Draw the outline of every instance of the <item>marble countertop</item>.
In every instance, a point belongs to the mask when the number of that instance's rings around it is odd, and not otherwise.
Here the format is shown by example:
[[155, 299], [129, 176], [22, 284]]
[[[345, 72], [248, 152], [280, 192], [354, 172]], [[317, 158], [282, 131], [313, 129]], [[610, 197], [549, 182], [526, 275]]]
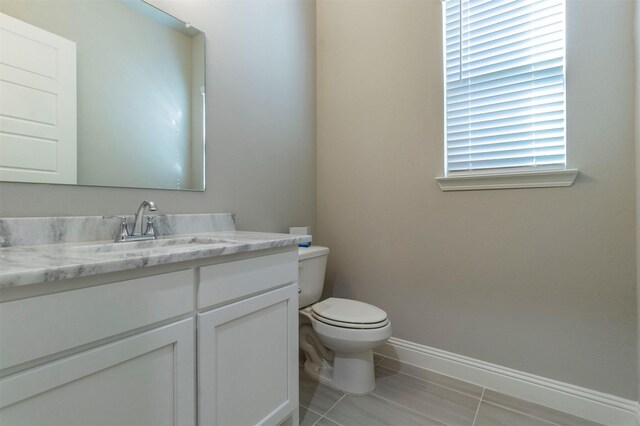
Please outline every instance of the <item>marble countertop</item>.
[[103, 241], [16, 246], [0, 248], [0, 289], [5, 288], [94, 275], [158, 265], [279, 247], [295, 245], [311, 241], [309, 236], [269, 233], [230, 231], [223, 231], [165, 236], [152, 241], [115, 243], [111, 240]]
[[[115, 243], [113, 239], [119, 227], [120, 218], [111, 216], [0, 218], [0, 289], [88, 276], [226, 255], [294, 245], [311, 241], [311, 236], [239, 231], [235, 230], [235, 215], [228, 213], [213, 213], [209, 214], [173, 214], [156, 216], [154, 222], [159, 239], [146, 241]], [[131, 226], [133, 216], [126, 216], [127, 220]]]

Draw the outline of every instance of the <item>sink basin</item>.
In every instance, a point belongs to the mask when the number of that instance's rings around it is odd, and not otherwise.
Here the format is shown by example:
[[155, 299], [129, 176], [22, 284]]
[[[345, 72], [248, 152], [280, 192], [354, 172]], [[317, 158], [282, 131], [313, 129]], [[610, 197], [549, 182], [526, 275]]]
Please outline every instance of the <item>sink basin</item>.
[[77, 246], [70, 248], [70, 250], [89, 254], [120, 254], [130, 256], [139, 256], [159, 254], [165, 254], [192, 249], [200, 249], [205, 248], [223, 247], [234, 243], [233, 241], [209, 237], [193, 236], [191, 237], [165, 238], [145, 241], [118, 243], [97, 244]]

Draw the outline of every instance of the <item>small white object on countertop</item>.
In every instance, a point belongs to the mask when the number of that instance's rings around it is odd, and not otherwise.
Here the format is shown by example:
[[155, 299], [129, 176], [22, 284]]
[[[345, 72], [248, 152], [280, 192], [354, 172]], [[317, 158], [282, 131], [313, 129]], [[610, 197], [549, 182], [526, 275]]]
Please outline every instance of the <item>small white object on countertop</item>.
[[311, 235], [311, 229], [310, 225], [305, 227], [290, 227], [289, 232], [290, 234], [301, 235]]

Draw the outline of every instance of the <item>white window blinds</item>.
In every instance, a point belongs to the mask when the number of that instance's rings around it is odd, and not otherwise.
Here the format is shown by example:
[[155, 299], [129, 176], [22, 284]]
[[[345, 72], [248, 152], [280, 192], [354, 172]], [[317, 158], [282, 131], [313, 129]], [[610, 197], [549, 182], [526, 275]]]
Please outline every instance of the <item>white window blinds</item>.
[[446, 95], [446, 168], [448, 174], [501, 169], [527, 168], [545, 166], [564, 167], [566, 155], [565, 141], [564, 14], [564, 0], [445, 0], [443, 4]]

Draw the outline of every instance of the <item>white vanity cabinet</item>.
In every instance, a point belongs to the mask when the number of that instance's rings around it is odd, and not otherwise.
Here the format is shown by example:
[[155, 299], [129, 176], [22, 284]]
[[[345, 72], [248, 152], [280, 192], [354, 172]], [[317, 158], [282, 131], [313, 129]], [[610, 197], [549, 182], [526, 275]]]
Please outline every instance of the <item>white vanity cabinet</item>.
[[[198, 315], [198, 390], [199, 424], [204, 425], [277, 425], [293, 413], [298, 404], [298, 317], [297, 252], [288, 252], [253, 259], [201, 268], [200, 289], [198, 304], [203, 307], [210, 303], [217, 307]], [[225, 304], [219, 307], [222, 300]]]
[[194, 423], [193, 388], [193, 319], [187, 319], [182, 321], [142, 333], [21, 372], [2, 380], [2, 408], [0, 412], [0, 423], [7, 425], [158, 425], [188, 425]]
[[193, 288], [193, 269], [22, 298], [0, 304], [0, 366], [4, 374], [0, 381], [0, 424], [13, 425], [185, 425], [194, 424], [195, 410]]
[[298, 319], [297, 250], [291, 246], [252, 253], [215, 257], [151, 268], [4, 290], [0, 304], [0, 425], [200, 425], [204, 426], [297, 424], [298, 386]]

